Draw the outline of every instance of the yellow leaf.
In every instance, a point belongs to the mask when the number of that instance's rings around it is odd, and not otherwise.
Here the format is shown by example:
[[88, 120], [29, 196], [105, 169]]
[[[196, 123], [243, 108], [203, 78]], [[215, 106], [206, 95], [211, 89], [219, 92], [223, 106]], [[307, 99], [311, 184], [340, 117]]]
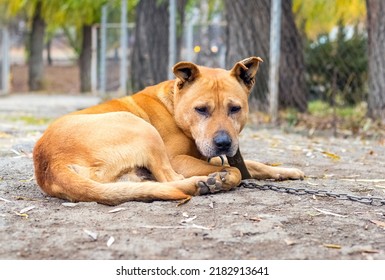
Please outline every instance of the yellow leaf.
[[337, 244], [323, 244], [324, 247], [334, 249], [341, 249], [341, 246]]
[[20, 213], [16, 211], [14, 211], [15, 214], [26, 219], [28, 219], [29, 215], [26, 213]]
[[266, 163], [266, 165], [273, 166], [273, 167], [280, 166], [283, 164], [280, 162], [276, 162], [274, 163]]
[[329, 152], [323, 151], [322, 154], [323, 154], [335, 161], [336, 161], [340, 160], [340, 156], [337, 155]]

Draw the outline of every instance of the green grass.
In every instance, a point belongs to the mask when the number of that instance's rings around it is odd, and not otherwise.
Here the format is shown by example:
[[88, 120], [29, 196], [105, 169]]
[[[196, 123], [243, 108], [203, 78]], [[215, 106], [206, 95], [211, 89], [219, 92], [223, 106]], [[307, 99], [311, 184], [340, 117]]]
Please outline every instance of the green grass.
[[[366, 114], [366, 107], [363, 103], [355, 106], [336, 106], [335, 111], [335, 112], [337, 116], [345, 119], [348, 118], [355, 118], [353, 119], [360, 118], [364, 118]], [[332, 106], [326, 102], [319, 100], [315, 100], [317, 101], [313, 101], [309, 102], [308, 107], [308, 112], [309, 114], [314, 116], [323, 117], [330, 116], [334, 114], [333, 111], [334, 110]]]
[[29, 125], [45, 125], [51, 122], [53, 120], [49, 118], [38, 118], [34, 116], [29, 116], [27, 115], [25, 116], [11, 117], [10, 120], [16, 122], [21, 121]]

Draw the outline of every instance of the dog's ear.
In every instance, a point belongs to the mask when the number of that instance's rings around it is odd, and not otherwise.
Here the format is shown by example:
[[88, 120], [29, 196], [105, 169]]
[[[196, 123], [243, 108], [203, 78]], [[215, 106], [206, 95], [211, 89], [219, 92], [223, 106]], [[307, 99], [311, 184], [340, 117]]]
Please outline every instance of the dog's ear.
[[178, 79], [179, 77], [180, 82], [180, 86], [184, 86], [182, 85], [187, 82], [192, 82], [199, 74], [199, 70], [197, 66], [193, 63], [189, 62], [180, 62], [176, 64], [175, 64], [173, 68], [173, 72]]
[[253, 86], [255, 82], [255, 77], [259, 67], [259, 64], [264, 61], [259, 57], [250, 57], [236, 63], [233, 68], [232, 68], [230, 73], [234, 76], [249, 89], [250, 91]]

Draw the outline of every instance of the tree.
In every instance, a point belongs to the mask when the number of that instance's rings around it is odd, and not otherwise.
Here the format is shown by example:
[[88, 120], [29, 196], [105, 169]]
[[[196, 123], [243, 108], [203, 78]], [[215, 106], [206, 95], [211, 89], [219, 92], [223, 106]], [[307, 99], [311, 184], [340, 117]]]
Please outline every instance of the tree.
[[50, 12], [49, 5], [49, 1], [45, 0], [28, 0], [30, 1], [16, 0], [10, 1], [4, 0], [0, 0], [0, 5], [4, 6], [8, 18], [12, 18], [18, 14], [24, 13], [31, 25], [28, 44], [28, 82], [30, 91], [43, 90], [43, 60], [44, 38], [46, 23], [44, 18]]
[[176, 24], [177, 28], [177, 36], [176, 41], [177, 39], [177, 49], [176, 60], [179, 61], [181, 56], [182, 43], [183, 35], [185, 20], [185, 12], [187, 8], [187, 5], [189, 0], [178, 0], [176, 4], [177, 4], [177, 20]]
[[133, 91], [137, 91], [147, 86], [158, 83], [167, 79], [167, 73], [172, 70], [168, 68], [168, 34], [169, 22], [168, 1], [150, 0], [140, 1], [136, 9], [135, 41], [133, 46], [132, 55], [131, 74]]
[[[254, 56], [261, 56], [265, 63], [261, 65], [253, 92], [251, 103], [256, 104], [259, 109], [266, 110], [267, 104], [269, 57], [270, 12], [271, 0], [252, 1], [246, 0], [237, 0], [239, 1], [225, 0], [225, 6], [227, 23], [227, 43], [226, 64], [229, 66], [243, 57]], [[280, 69], [279, 95], [280, 105], [282, 107], [292, 106], [301, 111], [306, 110], [307, 103], [304, 73], [304, 67], [303, 48], [301, 39], [296, 27], [291, 9], [292, 4], [291, 0], [283, 2], [283, 15], [282, 19]]]
[[344, 25], [347, 24], [355, 25], [359, 22], [365, 22], [365, 0], [314, 0], [310, 1], [306, 0], [293, 0], [293, 12], [295, 15], [295, 20], [300, 30], [307, 38], [307, 39], [314, 40], [321, 34], [325, 34], [330, 32], [334, 28], [340, 24]]
[[43, 59], [44, 41], [44, 37], [46, 25], [42, 15], [42, 1], [37, 1], [33, 14], [32, 19], [32, 26], [30, 36], [29, 44], [28, 67], [28, 83], [30, 91], [35, 91], [43, 89], [43, 72], [44, 68]]
[[227, 25], [226, 48], [226, 66], [231, 67], [238, 61], [244, 58], [252, 56], [259, 56], [265, 61], [259, 68], [250, 102], [255, 108], [267, 110], [268, 76], [269, 37], [270, 15], [270, 0], [251, 1], [249, 0], [225, 0], [225, 9]]
[[[100, 21], [101, 11], [101, 7], [107, 3], [111, 6], [117, 6], [121, 2], [118, 0], [54, 0], [56, 1], [48, 0], [11, 0], [0, 0], [0, 5], [6, 8], [8, 16], [11, 17], [21, 13], [26, 14], [28, 20], [31, 24], [31, 28], [29, 44], [27, 48], [29, 52], [28, 58], [29, 72], [29, 89], [33, 91], [43, 89], [43, 57], [44, 41], [45, 37], [49, 40], [56, 29], [62, 28], [68, 36], [72, 46], [79, 55], [78, 60], [80, 71], [81, 92], [87, 92], [91, 90], [90, 74], [91, 70], [91, 33], [92, 25]], [[136, 0], [129, 0], [129, 9], [138, 2]], [[46, 35], [46, 29], [49, 30]]]
[[281, 47], [280, 65], [279, 76], [279, 105], [284, 108], [290, 107], [295, 108], [302, 112], [307, 110], [308, 89], [306, 88], [305, 74], [304, 47], [303, 40], [296, 26], [292, 10], [292, 0], [282, 0], [282, 16]]
[[384, 81], [385, 73], [385, 31], [384, 33], [385, 20], [384, 16], [385, 10], [385, 1], [379, 0], [366, 0], [367, 7], [368, 23], [367, 27], [368, 29], [369, 53], [369, 87], [368, 110], [368, 115], [373, 118], [385, 121], [385, 79]]
[[[62, 27], [70, 41], [74, 49], [78, 54], [79, 75], [80, 83], [80, 92], [87, 92], [91, 91], [91, 69], [92, 47], [92, 25], [100, 21], [101, 13], [101, 7], [108, 2], [110, 6], [117, 5], [117, 0], [112, 1], [102, 0], [84, 0], [80, 1], [76, 0], [56, 0], [58, 7], [56, 13], [55, 22], [58, 26]], [[71, 33], [71, 29], [76, 31]]]

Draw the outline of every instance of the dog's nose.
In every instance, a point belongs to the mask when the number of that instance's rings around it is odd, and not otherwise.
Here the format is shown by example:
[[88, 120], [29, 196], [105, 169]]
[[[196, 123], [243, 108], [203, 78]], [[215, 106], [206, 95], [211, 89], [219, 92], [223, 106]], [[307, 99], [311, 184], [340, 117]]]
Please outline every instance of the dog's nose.
[[231, 147], [232, 142], [231, 138], [227, 132], [223, 131], [219, 131], [216, 135], [213, 140], [215, 146], [219, 152], [224, 152], [228, 151]]

